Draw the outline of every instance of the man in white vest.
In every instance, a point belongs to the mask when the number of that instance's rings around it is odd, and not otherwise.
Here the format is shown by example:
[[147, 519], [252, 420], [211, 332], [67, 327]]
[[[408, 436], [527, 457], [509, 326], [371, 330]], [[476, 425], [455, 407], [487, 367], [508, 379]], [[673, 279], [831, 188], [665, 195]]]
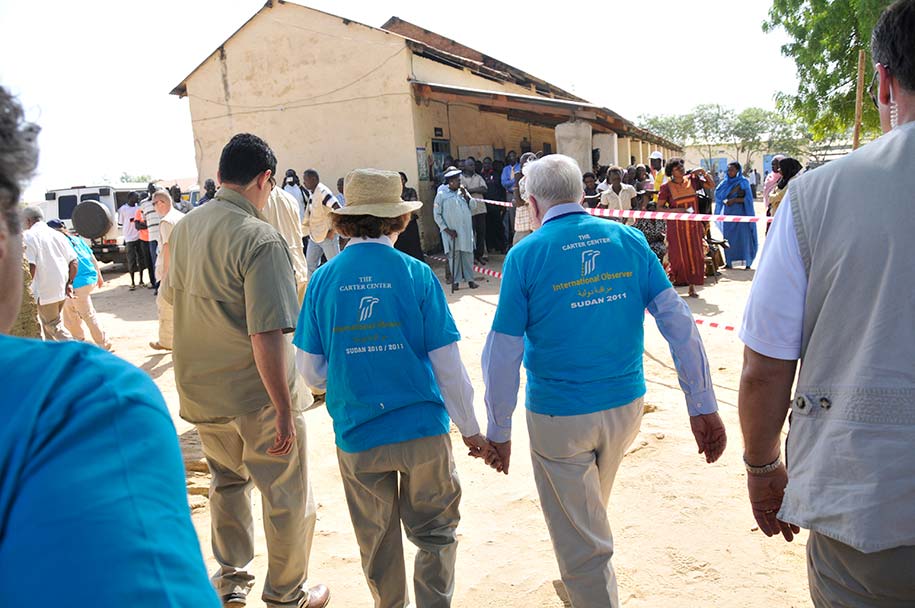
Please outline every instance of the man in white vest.
[[[741, 336], [746, 345], [739, 400], [751, 509], [763, 533], [791, 540], [801, 527], [811, 530], [807, 544], [808, 577], [814, 606], [915, 606], [915, 320], [915, 267], [912, 263], [911, 241], [915, 222], [915, 0], [900, 0], [885, 10], [872, 33], [872, 51], [875, 73], [871, 91], [885, 135], [854, 153], [793, 180], [776, 214], [745, 312]], [[780, 450], [780, 432], [790, 409], [790, 426], [784, 458]], [[790, 394], [798, 360], [802, 361], [793, 400]], [[868, 249], [882, 261], [875, 267], [873, 255], [860, 255]]]

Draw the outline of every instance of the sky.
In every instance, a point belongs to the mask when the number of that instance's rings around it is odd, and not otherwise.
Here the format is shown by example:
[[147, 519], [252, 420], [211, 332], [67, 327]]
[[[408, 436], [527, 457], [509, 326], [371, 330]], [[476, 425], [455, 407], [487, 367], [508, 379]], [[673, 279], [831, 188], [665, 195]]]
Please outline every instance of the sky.
[[[0, 0], [0, 83], [18, 96], [30, 120], [41, 126], [39, 172], [26, 191], [24, 201], [37, 203], [48, 189], [119, 180], [122, 173], [172, 179], [196, 176], [188, 101], [168, 94], [177, 84], [264, 4], [264, 0], [43, 0]], [[787, 38], [782, 32], [763, 33], [761, 27], [771, 0], [707, 1], [701, 3], [568, 0], [562, 3], [461, 3], [425, 2], [394, 0], [299, 0], [303, 4], [373, 26], [381, 26], [392, 14], [482, 52], [634, 120], [641, 114], [681, 114], [700, 103], [718, 103], [738, 110], [753, 106], [774, 109], [774, 94], [797, 89], [794, 63], [779, 53]]]

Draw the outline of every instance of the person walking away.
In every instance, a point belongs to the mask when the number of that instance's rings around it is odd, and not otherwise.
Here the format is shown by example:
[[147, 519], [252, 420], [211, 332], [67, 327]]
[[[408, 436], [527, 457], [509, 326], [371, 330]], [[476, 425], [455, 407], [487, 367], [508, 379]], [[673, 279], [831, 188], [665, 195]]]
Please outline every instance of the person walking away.
[[[481, 434], [473, 409], [473, 389], [456, 345], [460, 337], [440, 285], [429, 266], [394, 249], [392, 243], [423, 203], [401, 201], [401, 179], [397, 173], [361, 168], [346, 176], [349, 205], [333, 211], [335, 230], [352, 240], [332, 265], [321, 267], [312, 279], [295, 334], [297, 365], [312, 391], [327, 392], [327, 411], [333, 417], [339, 467], [367, 582], [377, 608], [395, 608], [409, 605], [400, 523], [418, 549], [414, 570], [415, 606], [450, 606], [453, 593], [461, 490], [452, 453], [449, 418], [455, 422], [471, 455], [492, 459], [495, 453]], [[362, 329], [363, 324], [376, 325], [379, 329]], [[338, 332], [341, 323], [353, 329]]]
[[21, 211], [26, 229], [23, 238], [26, 259], [28, 260], [33, 289], [38, 306], [38, 315], [45, 341], [63, 341], [73, 339], [63, 323], [62, 313], [66, 299], [73, 297], [73, 282], [78, 272], [78, 258], [69, 241], [61, 234], [47, 225], [43, 220], [43, 213], [36, 207], [26, 207]]
[[263, 211], [264, 219], [278, 231], [288, 245], [290, 257], [292, 262], [299, 304], [303, 301], [308, 279], [308, 270], [305, 255], [300, 245], [303, 239], [302, 227], [299, 217], [296, 198], [277, 186], [271, 193], [266, 206]]
[[306, 253], [307, 264], [310, 277], [321, 264], [322, 256], [329, 262], [340, 252], [339, 238], [333, 231], [331, 215], [331, 211], [340, 206], [336, 198], [328, 187], [321, 182], [318, 172], [312, 168], [303, 172], [303, 183], [309, 194], [310, 202], [308, 210], [309, 220], [309, 241]]
[[[138, 193], [132, 191], [128, 196], [127, 202], [118, 209], [118, 222], [122, 230], [126, 253], [126, 262], [131, 281], [130, 291], [134, 291], [137, 286], [144, 287], [143, 272], [145, 268], [145, 260], [140, 239], [139, 230], [135, 224], [138, 209], [139, 197]], [[134, 272], [139, 272], [139, 285], [135, 281]]]
[[[168, 273], [170, 266], [171, 251], [169, 245], [169, 241], [175, 226], [185, 215], [173, 207], [171, 196], [167, 190], [159, 189], [153, 195], [153, 201], [157, 213], [161, 218], [159, 226], [160, 235], [159, 250], [157, 257], [157, 275], [161, 283]], [[173, 346], [174, 326], [174, 312], [173, 307], [166, 299], [162, 293], [157, 293], [156, 301], [158, 317], [158, 340], [149, 344], [154, 350], [172, 350]]]
[[[37, 126], [25, 122], [20, 104], [0, 86], [0, 140], [4, 145], [0, 158], [0, 367], [5, 370], [2, 395], [3, 423], [0, 427], [0, 574], [4, 606], [58, 605], [151, 608], [170, 606], [219, 607], [219, 603], [207, 577], [187, 501], [185, 474], [175, 429], [162, 396], [148, 374], [97, 347], [80, 342], [52, 343], [9, 336], [22, 298], [21, 266], [23, 247], [19, 209], [20, 191], [37, 167]], [[67, 248], [71, 248], [62, 235], [48, 228]]]
[[[915, 348], [910, 331], [915, 325], [915, 279], [910, 244], [915, 225], [912, 194], [915, 189], [915, 0], [901, 0], [884, 9], [871, 35], [876, 91], [872, 90], [884, 135], [856, 151], [794, 179], [779, 206], [749, 296], [740, 333], [745, 346], [739, 405], [750, 506], [762, 533], [791, 541], [801, 528], [809, 529], [806, 545], [809, 590], [814, 607], [910, 607], [915, 597], [915, 519], [911, 513], [915, 491], [915, 462], [910, 455], [915, 436]], [[877, 247], [883, 259], [877, 269], [870, 255], [850, 255]], [[779, 445], [787, 413], [791, 412], [784, 456]], [[862, 207], [862, 201], [873, 200], [875, 182], [880, 185], [881, 204]]]
[[[418, 224], [418, 217], [417, 213], [413, 212], [410, 220], [405, 229], [399, 234], [394, 242], [394, 247], [398, 250], [419, 260], [425, 263], [425, 257], [422, 249], [421, 240]], [[402, 185], [401, 199], [405, 201], [410, 202], [418, 202], [418, 196], [415, 189], [407, 186], [408, 179], [406, 173], [402, 171], [399, 174]]]
[[461, 171], [451, 166], [445, 172], [446, 188], [439, 190], [434, 200], [433, 218], [441, 231], [444, 250], [451, 274], [452, 291], [457, 291], [461, 282], [467, 281], [469, 288], [475, 289], [479, 286], [474, 282], [473, 265], [473, 234], [471, 210], [472, 198], [461, 185]]
[[309, 392], [301, 390], [295, 371], [291, 344], [284, 335], [294, 330], [298, 311], [294, 275], [286, 241], [261, 215], [273, 188], [276, 159], [268, 144], [252, 134], [237, 134], [222, 149], [217, 177], [222, 186], [212, 201], [177, 222], [169, 239], [170, 263], [165, 284], [166, 300], [174, 306], [174, 368], [182, 418], [196, 425], [212, 477], [210, 492], [213, 555], [219, 567], [211, 580], [225, 605], [243, 605], [255, 579], [248, 569], [255, 555], [250, 492], [255, 485], [262, 495], [268, 563], [262, 598], [268, 608], [293, 607], [324, 608], [330, 599], [325, 586], [305, 587], [315, 523], [315, 504], [308, 477], [305, 421], [302, 411], [311, 401]]
[[527, 164], [525, 174], [534, 222], [543, 226], [508, 253], [496, 314], [481, 357], [489, 424], [487, 436], [497, 451], [503, 472], [510, 473], [512, 414], [516, 406], [521, 360], [527, 370], [526, 410], [535, 482], [563, 582], [574, 608], [619, 607], [616, 578], [612, 566], [613, 544], [607, 510], [614, 479], [626, 449], [638, 433], [646, 388], [643, 370], [644, 312], [647, 307], [670, 346], [690, 416], [690, 426], [700, 451], [709, 463], [717, 461], [726, 446], [726, 435], [717, 406], [704, 348], [689, 308], [672, 288], [660, 264], [638, 230], [589, 215], [580, 205], [582, 194], [581, 172], [575, 160], [563, 155], [551, 155]]
[[[752, 191], [748, 179], [742, 175], [740, 163], [735, 161], [728, 164], [727, 178], [717, 185], [715, 192], [716, 205], [715, 215], [742, 216], [755, 216]], [[726, 268], [731, 269], [735, 261], [744, 261], [746, 270], [750, 270], [758, 249], [757, 225], [752, 223], [723, 222], [722, 233], [729, 246], [725, 251]]]
[[488, 189], [487, 185], [483, 177], [475, 172], [475, 161], [468, 159], [464, 161], [461, 177], [461, 186], [469, 193], [473, 200], [472, 205], [472, 221], [474, 236], [474, 260], [483, 266], [486, 262], [485, 254], [486, 248], [486, 205], [480, 199], [484, 198]]
[[[672, 220], [668, 222], [667, 233], [671, 280], [674, 285], [689, 285], [688, 297], [699, 297], [694, 287], [704, 285], [705, 269], [703, 240], [705, 236], [704, 226], [698, 222]], [[698, 203], [697, 191], [716, 186], [710, 175], [703, 169], [693, 170], [687, 178], [682, 158], [673, 158], [665, 165], [665, 172], [670, 180], [661, 186], [658, 197], [658, 205], [666, 211], [681, 213], [693, 213]]]
[[112, 346], [100, 324], [90, 295], [96, 287], [102, 288], [104, 282], [98, 262], [90, 248], [83, 239], [68, 233], [63, 222], [57, 218], [47, 221], [48, 226], [64, 235], [77, 255], [77, 273], [72, 282], [73, 297], [65, 299], [62, 313], [64, 325], [74, 340], [85, 341], [85, 334], [83, 330], [83, 322], [88, 327], [94, 343], [105, 350], [112, 351]]

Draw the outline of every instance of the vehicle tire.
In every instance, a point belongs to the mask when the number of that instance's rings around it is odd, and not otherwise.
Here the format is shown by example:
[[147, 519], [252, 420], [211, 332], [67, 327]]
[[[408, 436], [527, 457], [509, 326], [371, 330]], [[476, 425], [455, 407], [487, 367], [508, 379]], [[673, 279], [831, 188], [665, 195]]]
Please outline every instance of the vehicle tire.
[[114, 220], [108, 208], [98, 201], [92, 200], [86, 200], [77, 205], [72, 214], [72, 221], [75, 231], [82, 237], [89, 239], [95, 239], [100, 238], [107, 234], [111, 228]]

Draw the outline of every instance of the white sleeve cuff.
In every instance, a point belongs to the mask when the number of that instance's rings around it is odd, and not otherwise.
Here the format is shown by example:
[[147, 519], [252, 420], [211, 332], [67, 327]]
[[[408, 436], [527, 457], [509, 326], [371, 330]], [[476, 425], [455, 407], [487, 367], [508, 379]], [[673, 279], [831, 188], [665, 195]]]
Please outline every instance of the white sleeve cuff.
[[474, 396], [472, 383], [461, 359], [457, 343], [452, 343], [428, 352], [435, 378], [441, 392], [449, 415], [463, 436], [470, 437], [480, 433], [480, 429], [473, 407], [473, 400]]
[[297, 369], [304, 379], [307, 386], [316, 394], [322, 394], [326, 392], [327, 372], [327, 362], [324, 355], [318, 355], [306, 352], [296, 347], [295, 356], [295, 363]]

